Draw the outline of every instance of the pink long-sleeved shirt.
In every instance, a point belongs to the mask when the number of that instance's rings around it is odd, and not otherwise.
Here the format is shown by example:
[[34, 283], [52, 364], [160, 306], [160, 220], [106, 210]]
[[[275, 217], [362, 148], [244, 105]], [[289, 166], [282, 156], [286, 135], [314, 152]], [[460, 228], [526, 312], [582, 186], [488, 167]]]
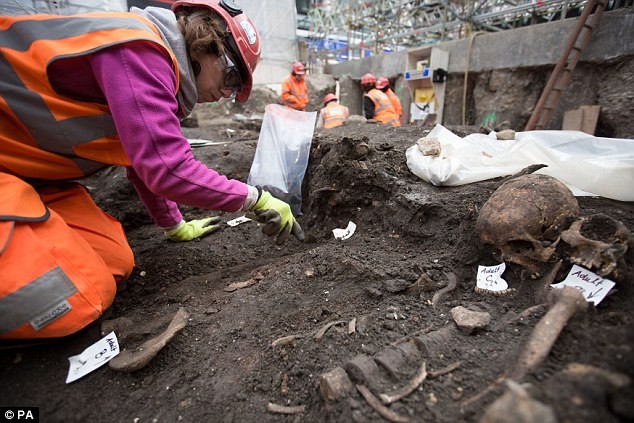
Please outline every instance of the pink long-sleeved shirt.
[[127, 167], [127, 175], [155, 223], [162, 228], [171, 227], [181, 221], [182, 217], [176, 203], [216, 210], [237, 211], [244, 205], [249, 190], [245, 183], [226, 178], [194, 158], [188, 141], [181, 133], [179, 120], [177, 116], [179, 106], [175, 96], [176, 78], [169, 58], [161, 51], [149, 43], [137, 42], [110, 47], [88, 56], [86, 61], [77, 61], [66, 69], [58, 69], [51, 77], [70, 92], [75, 91], [83, 97], [102, 99], [108, 103], [121, 143], [131, 162], [131, 167]]

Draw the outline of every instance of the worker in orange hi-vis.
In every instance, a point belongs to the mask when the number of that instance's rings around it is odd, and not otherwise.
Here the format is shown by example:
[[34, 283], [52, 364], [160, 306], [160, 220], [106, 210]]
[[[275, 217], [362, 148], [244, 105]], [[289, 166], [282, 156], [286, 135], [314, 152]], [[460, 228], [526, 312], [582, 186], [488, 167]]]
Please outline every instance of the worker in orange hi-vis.
[[[189, 141], [182, 135], [180, 121], [190, 114], [196, 103], [213, 102], [230, 97], [243, 104], [252, 92], [253, 74], [260, 57], [260, 38], [254, 25], [234, 0], [176, 0], [171, 9], [152, 8], [84, 15], [46, 15], [0, 16], [0, 67], [2, 71], [0, 94], [0, 340], [58, 338], [73, 334], [105, 315], [134, 268], [134, 257], [121, 223], [96, 206], [87, 188], [75, 182], [111, 165], [122, 166], [153, 221], [167, 239], [176, 242], [192, 241], [220, 230], [220, 216], [184, 220], [177, 203], [210, 210], [254, 212], [266, 235], [277, 236], [277, 243], [283, 243], [292, 235], [303, 241], [303, 232], [296, 222], [289, 205], [261, 188], [223, 176], [194, 157]], [[165, 268], [177, 265], [166, 258]]]
[[396, 112], [400, 119], [402, 115], [402, 108], [400, 100], [391, 88], [389, 84], [389, 80], [385, 77], [381, 77], [377, 79], [376, 88], [380, 90], [386, 94], [390, 100]]
[[317, 128], [323, 127], [324, 128], [333, 128], [342, 125], [349, 116], [349, 111], [348, 107], [339, 104], [336, 95], [332, 93], [328, 93], [324, 98], [324, 107], [320, 110], [320, 115], [317, 121]]
[[374, 75], [370, 73], [367, 73], [361, 77], [361, 84], [365, 93], [364, 96], [364, 113], [366, 118], [377, 120], [386, 125], [397, 126], [401, 126], [399, 117], [394, 108], [387, 95], [376, 87], [376, 79]]
[[305, 78], [305, 66], [300, 62], [293, 62], [291, 74], [282, 82], [281, 100], [286, 107], [301, 111], [305, 111], [308, 101], [308, 93]]

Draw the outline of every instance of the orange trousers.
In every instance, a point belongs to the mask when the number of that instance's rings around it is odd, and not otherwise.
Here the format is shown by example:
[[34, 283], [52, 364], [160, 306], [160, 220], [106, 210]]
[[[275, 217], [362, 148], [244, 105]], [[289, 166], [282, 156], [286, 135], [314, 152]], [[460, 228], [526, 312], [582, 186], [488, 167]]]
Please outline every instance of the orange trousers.
[[[84, 187], [75, 183], [65, 183], [35, 188], [19, 178], [0, 172], [0, 339], [24, 339], [61, 337], [75, 333], [100, 317], [112, 305], [116, 292], [116, 283], [128, 278], [134, 266], [134, 258], [120, 223], [97, 207]], [[26, 210], [35, 203], [36, 195], [49, 211], [48, 217]]]

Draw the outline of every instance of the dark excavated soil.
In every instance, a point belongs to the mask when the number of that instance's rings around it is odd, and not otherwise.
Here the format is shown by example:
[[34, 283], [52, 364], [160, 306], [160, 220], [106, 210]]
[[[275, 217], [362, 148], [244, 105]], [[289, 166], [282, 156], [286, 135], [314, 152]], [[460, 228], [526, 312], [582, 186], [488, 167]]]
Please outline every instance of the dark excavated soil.
[[[428, 379], [410, 395], [390, 406], [391, 410], [415, 422], [478, 422], [487, 406], [505, 391], [503, 383], [478, 398], [474, 397], [512, 368], [545, 308], [521, 319], [519, 313], [545, 300], [538, 281], [523, 277], [513, 265], [504, 277], [515, 290], [502, 298], [474, 293], [476, 266], [497, 263], [473, 231], [479, 210], [495, 189], [495, 180], [451, 188], [436, 188], [418, 179], [406, 167], [405, 150], [429, 130], [418, 127], [388, 128], [350, 121], [344, 128], [316, 132], [304, 184], [301, 224], [310, 238], [304, 245], [293, 239], [281, 248], [261, 233], [254, 221], [228, 228], [191, 243], [170, 243], [151, 222], [120, 169], [112, 169], [86, 181], [99, 205], [123, 222], [138, 264], [125, 290], [116, 298], [111, 318], [128, 317], [140, 327], [170, 318], [182, 306], [191, 315], [187, 326], [143, 369], [127, 374], [105, 366], [74, 383], [65, 385], [69, 356], [76, 355], [101, 337], [97, 324], [68, 339], [44, 345], [0, 350], [0, 405], [38, 405], [42, 422], [385, 422], [356, 389], [338, 401], [325, 401], [319, 394], [319, 376], [337, 367], [352, 369], [362, 356], [377, 358], [395, 346], [415, 346], [394, 374], [379, 365], [370, 380], [352, 380], [367, 385], [376, 396], [407, 384], [424, 360], [429, 372], [457, 363], [456, 370]], [[533, 397], [553, 408], [560, 422], [619, 422], [634, 418], [634, 391], [630, 385], [620, 388], [615, 374], [634, 378], [634, 292], [631, 268], [615, 292], [586, 314], [572, 317], [544, 363], [521, 379]], [[246, 181], [259, 133], [241, 128], [229, 138], [223, 127], [183, 129], [191, 137], [227, 141], [221, 145], [196, 148], [195, 153], [202, 161], [231, 177]], [[582, 215], [603, 213], [623, 222], [630, 230], [634, 230], [634, 205], [604, 198], [578, 198]], [[459, 305], [492, 315], [489, 327], [469, 335], [455, 329], [450, 310]], [[267, 412], [267, 403], [305, 407], [303, 414], [285, 415]], [[444, 341], [422, 347], [412, 339], [444, 328]], [[332, 228], [345, 228], [350, 220], [358, 226], [355, 234], [345, 242], [333, 239]], [[454, 274], [458, 287], [431, 304], [434, 296]], [[247, 288], [226, 292], [227, 285], [255, 278], [259, 282]], [[186, 218], [205, 217], [213, 212], [183, 207]], [[292, 344], [272, 346], [273, 340], [290, 335], [300, 335]], [[405, 289], [424, 273], [430, 278], [419, 290]], [[341, 321], [318, 340], [313, 335], [327, 323]], [[348, 335], [348, 322], [356, 318], [356, 332]], [[240, 214], [220, 214], [224, 223]], [[450, 128], [464, 136], [470, 128]], [[593, 367], [581, 372], [573, 362]]]

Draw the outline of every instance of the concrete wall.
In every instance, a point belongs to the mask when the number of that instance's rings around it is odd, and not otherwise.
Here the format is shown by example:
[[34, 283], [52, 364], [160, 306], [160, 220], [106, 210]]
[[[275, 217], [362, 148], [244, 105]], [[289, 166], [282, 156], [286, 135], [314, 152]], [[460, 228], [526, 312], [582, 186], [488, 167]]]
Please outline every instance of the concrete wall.
[[[474, 36], [470, 46], [470, 39], [441, 43], [434, 46], [449, 52], [449, 71], [443, 125], [461, 125], [463, 113], [467, 124], [479, 124], [481, 119], [489, 113], [497, 114], [499, 122], [507, 119], [516, 130], [523, 130], [552, 70], [565, 46], [577, 20], [569, 19], [522, 28]], [[586, 104], [600, 104], [602, 108], [597, 135], [634, 138], [634, 123], [632, 118], [634, 106], [634, 6], [604, 13], [587, 46], [557, 107], [553, 112], [548, 125], [548, 129], [560, 129], [564, 111]], [[356, 82], [366, 72], [390, 76], [404, 105], [412, 101], [401, 76], [407, 66], [406, 55], [417, 49], [392, 53], [330, 66], [330, 72], [336, 79], [346, 75]], [[467, 97], [463, 98], [465, 70], [467, 70]], [[345, 99], [348, 104], [360, 104], [361, 99]], [[351, 95], [356, 95], [355, 90], [349, 90]]]
[[261, 38], [261, 59], [253, 75], [255, 84], [280, 84], [289, 75], [292, 63], [299, 57], [298, 47], [296, 38], [296, 9], [295, 0], [240, 0], [239, 2], [245, 12], [252, 20], [258, 31]]

